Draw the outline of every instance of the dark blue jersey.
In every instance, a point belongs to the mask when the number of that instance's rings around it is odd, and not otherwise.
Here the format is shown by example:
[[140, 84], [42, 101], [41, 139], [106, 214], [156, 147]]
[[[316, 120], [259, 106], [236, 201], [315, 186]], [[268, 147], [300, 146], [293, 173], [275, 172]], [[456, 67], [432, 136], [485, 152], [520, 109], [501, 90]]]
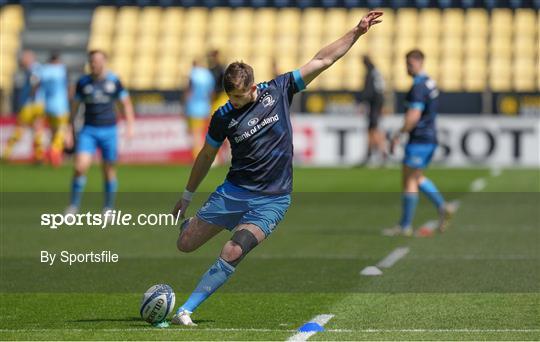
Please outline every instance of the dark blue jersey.
[[255, 101], [239, 109], [235, 109], [229, 101], [215, 112], [211, 120], [206, 140], [211, 145], [218, 148], [226, 137], [230, 142], [232, 153], [232, 163], [227, 177], [228, 181], [240, 187], [251, 191], [268, 194], [284, 194], [292, 192], [292, 164], [293, 154], [292, 131], [289, 108], [294, 94], [304, 89], [305, 85], [299, 71], [294, 71], [281, 75], [269, 82], [257, 85], [258, 95]]
[[85, 104], [85, 125], [98, 126], [108, 126], [116, 124], [115, 101], [125, 99], [128, 95], [127, 89], [125, 90], [120, 81], [113, 73], [108, 72], [104, 78], [100, 79], [96, 79], [89, 75], [82, 76], [76, 84], [75, 99]]
[[435, 120], [438, 108], [438, 101], [439, 91], [434, 81], [424, 74], [420, 74], [414, 77], [414, 83], [411, 89], [406, 96], [406, 107], [409, 109], [417, 109], [421, 111], [421, 117], [414, 129], [410, 132], [409, 139], [409, 143], [429, 143], [427, 144], [437, 143]]

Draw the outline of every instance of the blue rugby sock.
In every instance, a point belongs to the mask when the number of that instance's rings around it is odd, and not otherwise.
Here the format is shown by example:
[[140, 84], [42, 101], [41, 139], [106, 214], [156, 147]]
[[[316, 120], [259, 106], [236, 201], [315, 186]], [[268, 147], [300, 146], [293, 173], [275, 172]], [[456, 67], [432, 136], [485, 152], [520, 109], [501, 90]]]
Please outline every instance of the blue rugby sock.
[[414, 216], [416, 207], [418, 202], [418, 193], [403, 193], [402, 198], [402, 215], [399, 224], [402, 228], [410, 227]]
[[104, 207], [109, 208], [114, 208], [114, 204], [117, 190], [118, 186], [118, 183], [116, 179], [112, 179], [114, 180], [109, 180], [105, 182], [105, 190], [104, 188], [105, 196], [105, 202]]
[[78, 176], [73, 178], [71, 188], [71, 192], [70, 205], [74, 206], [78, 208], [80, 205], [82, 194], [83, 191], [86, 183], [86, 176], [82, 175], [83, 176]]
[[427, 178], [425, 178], [419, 185], [419, 187], [420, 191], [428, 197], [430, 201], [434, 204], [437, 209], [441, 209], [444, 205], [445, 201], [442, 195], [437, 188], [433, 182]]
[[217, 260], [202, 277], [196, 288], [185, 303], [178, 309], [177, 313], [183, 310], [186, 310], [192, 312], [213, 293], [228, 280], [235, 270], [235, 268], [227, 262], [221, 258], [218, 258]]

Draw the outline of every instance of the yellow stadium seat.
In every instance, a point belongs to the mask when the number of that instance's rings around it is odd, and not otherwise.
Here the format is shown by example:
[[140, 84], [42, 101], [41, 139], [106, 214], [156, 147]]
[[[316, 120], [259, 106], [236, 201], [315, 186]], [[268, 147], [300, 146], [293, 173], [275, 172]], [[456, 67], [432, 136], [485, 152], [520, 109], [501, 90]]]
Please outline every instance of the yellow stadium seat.
[[301, 62], [299, 64], [296, 58], [292, 58], [288, 56], [283, 57], [282, 55], [275, 60], [277, 68], [278, 73], [283, 73], [295, 70], [301, 66]]
[[119, 35], [114, 35], [112, 47], [113, 55], [117, 55], [117, 54], [121, 55], [130, 54], [133, 52], [135, 45], [135, 36], [132, 34], [121, 34]]
[[149, 7], [144, 7], [141, 11], [138, 26], [139, 30], [138, 30], [140, 34], [151, 34], [156, 35], [159, 31], [160, 27], [161, 17], [162, 11], [160, 7], [148, 6]]
[[447, 9], [443, 10], [442, 15], [442, 33], [444, 36], [448, 36], [460, 38], [463, 36], [464, 24], [464, 14], [462, 9], [453, 8], [451, 9]]
[[193, 7], [188, 9], [184, 11], [183, 30], [184, 35], [196, 35], [200, 37], [204, 38], [207, 28], [208, 10], [205, 8]]
[[279, 33], [289, 34], [297, 36], [300, 30], [301, 17], [301, 13], [299, 9], [295, 8], [283, 8], [278, 11], [276, 23], [276, 31]]
[[392, 42], [389, 38], [381, 37], [370, 36], [368, 41], [369, 51], [373, 56], [377, 56], [377, 58], [384, 58], [386, 59], [391, 58], [392, 52]]
[[441, 56], [446, 57], [461, 58], [463, 51], [463, 40], [456, 36], [445, 36], [442, 41], [441, 52]]
[[510, 57], [512, 54], [512, 42], [510, 36], [506, 36], [492, 36], [489, 47], [490, 47], [490, 53], [492, 57]]
[[535, 56], [537, 52], [537, 46], [535, 46], [539, 43], [535, 40], [534, 36], [518, 36], [514, 38], [514, 55], [518, 58], [531, 58]]
[[[440, 38], [433, 36], [422, 36], [416, 45], [416, 47], [423, 51], [426, 56], [431, 59], [437, 59], [440, 54]], [[401, 55], [400, 58], [404, 58], [404, 55]]]
[[256, 54], [258, 55], [272, 57], [274, 46], [274, 42], [272, 38], [273, 37], [265, 36], [261, 36], [255, 38], [251, 45], [252, 49], [251, 50], [251, 54]]
[[184, 12], [183, 8], [177, 7], [170, 7], [166, 9], [162, 15], [161, 24], [161, 33], [168, 35], [181, 35], [182, 31], [184, 16]]
[[486, 38], [489, 32], [489, 19], [487, 11], [485, 9], [477, 8], [473, 8], [467, 10], [465, 14], [465, 36], [473, 35], [474, 36]]
[[169, 74], [158, 74], [155, 78], [154, 84], [153, 85], [156, 89], [163, 90], [169, 90], [176, 89], [180, 87], [180, 85], [178, 77], [173, 76]]
[[208, 37], [212, 39], [212, 36], [217, 34], [222, 35], [226, 35], [229, 33], [231, 24], [232, 20], [231, 11], [229, 8], [221, 7], [212, 9], [209, 13], [209, 18], [207, 31]]
[[426, 53], [426, 58], [424, 62], [424, 69], [428, 75], [432, 78], [436, 80], [439, 79], [440, 71], [439, 60], [427, 54]]
[[0, 53], [4, 56], [15, 56], [16, 52], [19, 47], [20, 40], [16, 34], [5, 34], [3, 33], [0, 40]]
[[254, 34], [257, 35], [261, 34], [261, 33], [273, 35], [275, 31], [276, 25], [276, 14], [277, 10], [273, 8], [262, 8], [256, 10], [254, 14], [254, 22], [258, 24], [251, 28], [254, 30]]
[[411, 87], [412, 83], [412, 79], [408, 76], [405, 63], [393, 63], [393, 70], [392, 74], [393, 74], [391, 86], [392, 86], [394, 90], [401, 91], [401, 92], [406, 91]]
[[501, 8], [497, 8], [492, 10], [491, 17], [491, 37], [499, 36], [497, 37], [507, 36], [511, 36], [513, 31], [513, 18], [512, 11], [509, 9]]
[[514, 17], [515, 27], [515, 33], [517, 37], [524, 35], [534, 37], [536, 29], [535, 24], [537, 24], [538, 19], [534, 10], [530, 9], [520, 8], [521, 9], [516, 9]]
[[208, 37], [208, 41], [207, 48], [210, 49], [215, 49], [222, 50], [226, 48], [230, 43], [229, 37], [220, 33], [218, 34], [213, 34]]
[[446, 58], [441, 61], [440, 70], [440, 75], [438, 79], [438, 82], [442, 90], [447, 91], [456, 91], [461, 90], [462, 86], [462, 69], [461, 60], [456, 59], [452, 58]]
[[320, 23], [326, 28], [323, 33], [327, 36], [335, 39], [339, 36], [344, 34], [348, 30], [355, 24], [347, 23], [347, 13], [345, 9], [339, 8], [331, 8], [326, 11], [326, 14], [323, 22]]
[[492, 90], [497, 91], [507, 91], [511, 89], [511, 60], [508, 58], [492, 58], [490, 62], [489, 69], [489, 84]]
[[259, 57], [254, 59], [250, 60], [251, 65], [254, 70], [255, 81], [256, 83], [269, 81], [274, 78], [272, 71], [272, 65], [271, 61], [267, 58], [263, 57]]
[[246, 7], [242, 7], [244, 8], [238, 8], [232, 11], [231, 16], [231, 20], [235, 25], [237, 27], [251, 27], [256, 25], [256, 23], [254, 23], [254, 11], [252, 8]]
[[513, 84], [514, 90], [519, 91], [533, 91], [536, 86], [535, 82], [537, 78], [536, 71], [535, 59], [531, 58], [518, 58], [514, 60], [513, 67]]
[[344, 69], [343, 85], [347, 90], [354, 91], [361, 91], [364, 86], [365, 68], [360, 58], [348, 58], [343, 61]]
[[135, 49], [134, 51], [137, 55], [154, 56], [158, 47], [158, 43], [157, 37], [150, 35], [143, 35], [145, 36], [141, 36], [137, 37], [135, 45]]
[[0, 56], [2, 62], [0, 65], [0, 73], [11, 76], [13, 76], [13, 75], [17, 68], [17, 61], [14, 54], [12, 53], [7, 54], [3, 53]]
[[132, 6], [124, 6], [119, 9], [117, 14], [116, 21], [116, 34], [125, 34], [132, 33], [136, 32], [136, 28], [139, 15], [139, 8]]
[[393, 66], [392, 59], [390, 58], [376, 58], [374, 62], [377, 68], [381, 73], [386, 81], [391, 80], [393, 77]]
[[438, 38], [440, 34], [441, 13], [439, 9], [422, 9], [419, 14], [419, 33], [421, 39], [423, 37]]
[[308, 8], [303, 11], [302, 18], [302, 28], [301, 35], [304, 37], [311, 37], [315, 36], [318, 37], [322, 36], [323, 32], [325, 26], [321, 24], [325, 19], [325, 13], [323, 9], [317, 8]]
[[343, 72], [343, 66], [339, 63], [335, 63], [332, 68], [326, 70], [319, 76], [321, 79], [321, 85], [322, 89], [327, 90], [334, 90], [342, 88], [344, 75]]
[[172, 55], [176, 55], [178, 52], [181, 46], [181, 39], [179, 36], [171, 35], [162, 35], [159, 37], [159, 41], [158, 48], [161, 54]]
[[479, 92], [484, 91], [486, 87], [487, 73], [486, 59], [482, 58], [471, 58], [466, 60], [464, 68], [464, 89], [467, 91], [475, 91]]
[[109, 6], [100, 6], [95, 9], [93, 14], [91, 26], [91, 30], [92, 34], [98, 34], [102, 35], [107, 34], [109, 35], [113, 33], [116, 14], [116, 8]]
[[89, 41], [87, 49], [90, 51], [91, 50], [100, 50], [104, 51], [108, 54], [110, 54], [112, 47], [111, 35], [104, 35], [92, 34]]
[[359, 42], [352, 47], [347, 54], [348, 56], [355, 57], [361, 56], [367, 53], [369, 49], [369, 45], [365, 41], [363, 42]]
[[465, 41], [465, 48], [464, 52], [466, 57], [477, 58], [487, 58], [488, 49], [487, 42], [487, 38], [481, 38], [474, 36], [466, 36]]
[[14, 32], [19, 33], [24, 26], [24, 17], [23, 8], [18, 5], [7, 5], [3, 7], [0, 16], [0, 21], [2, 24], [2, 30], [3, 28], [2, 34], [8, 30], [10, 32]]
[[409, 51], [418, 47], [417, 43], [416, 42], [413, 37], [402, 37], [402, 39], [398, 39], [395, 43], [394, 48], [394, 54], [396, 58], [396, 59], [401, 61]]
[[6, 91], [5, 92], [6, 94], [10, 94], [12, 92], [13, 86], [13, 75], [3, 74], [5, 73], [0, 73], [0, 90]]
[[[412, 36], [416, 37], [417, 30], [418, 26], [418, 14], [416, 9], [408, 8], [404, 8], [397, 10], [396, 19], [396, 34], [403, 36]], [[383, 20], [387, 19], [383, 17]]]

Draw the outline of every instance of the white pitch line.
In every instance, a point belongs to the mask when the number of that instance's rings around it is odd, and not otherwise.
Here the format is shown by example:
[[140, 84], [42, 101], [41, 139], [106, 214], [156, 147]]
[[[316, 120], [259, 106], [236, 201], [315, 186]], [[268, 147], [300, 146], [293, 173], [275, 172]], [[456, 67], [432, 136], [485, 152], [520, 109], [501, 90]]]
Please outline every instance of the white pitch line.
[[[308, 332], [299, 332], [289, 338], [287, 341], [307, 341], [309, 338], [317, 333], [316, 331], [312, 331]], [[316, 316], [308, 322], [305, 324], [310, 323], [316, 323], [321, 326], [324, 326], [327, 322], [335, 316], [331, 314], [322, 314]]]
[[336, 333], [391, 333], [395, 332], [402, 333], [490, 333], [488, 332], [496, 333], [519, 332], [540, 332], [540, 329], [357, 329], [329, 329], [325, 332]]
[[[172, 329], [164, 328], [162, 329], [149, 327], [147, 328], [115, 328], [97, 329], [69, 328], [31, 329], [0, 329], [0, 332], [10, 333], [31, 332], [63, 331], [80, 332], [86, 332], [90, 331], [95, 332], [165, 332], [171, 333], [178, 332], [182, 333], [187, 332], [201, 331], [218, 332], [294, 332], [297, 330], [289, 329], [253, 328], [196, 328], [198, 327]], [[390, 333], [394, 332], [403, 333], [490, 333], [488, 332], [497, 333], [520, 332], [530, 333], [528, 332], [540, 332], [540, 329], [491, 329], [466, 328], [462, 329], [327, 329], [326, 332], [333, 333]]]
[[382, 268], [388, 268], [392, 267], [395, 263], [404, 257], [409, 253], [409, 248], [407, 247], [399, 247], [394, 250], [391, 253], [378, 263], [376, 265], [377, 267]]
[[486, 187], [487, 183], [485, 179], [483, 178], [477, 178], [479, 179], [475, 179], [470, 185], [470, 190], [473, 192], [479, 192], [483, 190]]

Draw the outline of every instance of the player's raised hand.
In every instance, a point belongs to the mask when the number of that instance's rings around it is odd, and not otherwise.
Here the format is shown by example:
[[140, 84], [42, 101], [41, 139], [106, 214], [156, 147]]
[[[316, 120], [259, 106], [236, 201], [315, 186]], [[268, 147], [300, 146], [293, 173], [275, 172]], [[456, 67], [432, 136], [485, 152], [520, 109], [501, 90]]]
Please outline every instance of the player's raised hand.
[[383, 15], [383, 11], [370, 11], [367, 15], [362, 18], [357, 26], [360, 30], [360, 34], [365, 34], [370, 28], [372, 26], [382, 22], [382, 21], [383, 20], [379, 18]]

